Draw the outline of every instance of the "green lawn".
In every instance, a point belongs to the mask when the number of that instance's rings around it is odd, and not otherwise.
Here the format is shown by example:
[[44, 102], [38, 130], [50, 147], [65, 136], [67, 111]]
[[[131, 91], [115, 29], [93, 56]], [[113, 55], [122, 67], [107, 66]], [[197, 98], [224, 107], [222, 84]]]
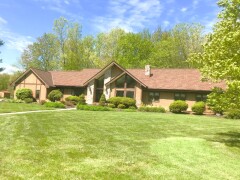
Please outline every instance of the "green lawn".
[[15, 115], [0, 116], [0, 179], [78, 179], [189, 179], [239, 179], [240, 175], [240, 121], [227, 119], [202, 116], [132, 112], [108, 112], [66, 111], [63, 112], [50, 112]]
[[0, 102], [0, 113], [18, 112], [27, 111], [44, 110], [51, 109], [55, 109], [53, 108], [48, 108], [42, 105], [31, 103], [32, 104], [20, 103], [12, 103], [4, 102]]

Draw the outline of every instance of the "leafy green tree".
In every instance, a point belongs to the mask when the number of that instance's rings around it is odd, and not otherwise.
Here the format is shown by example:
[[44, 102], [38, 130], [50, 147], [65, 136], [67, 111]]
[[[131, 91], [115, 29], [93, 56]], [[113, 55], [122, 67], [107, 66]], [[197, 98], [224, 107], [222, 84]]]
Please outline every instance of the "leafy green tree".
[[0, 74], [0, 91], [3, 90], [7, 90], [10, 82], [10, 75], [8, 74], [3, 73], [5, 74]]
[[28, 68], [33, 67], [44, 70], [50, 70], [59, 69], [59, 64], [58, 43], [56, 36], [52, 34], [47, 34], [45, 33], [44, 35], [38, 38], [37, 37], [37, 41], [27, 47], [23, 52], [21, 56], [20, 63], [23, 67]]
[[[240, 104], [239, 95], [237, 92], [240, 92], [240, 42], [240, 15], [240, 0], [219, 0], [218, 4], [222, 9], [218, 16], [219, 20], [215, 25], [213, 29], [213, 33], [207, 37], [207, 41], [203, 47], [203, 52], [201, 53], [193, 54], [189, 60], [192, 64], [199, 68], [202, 73], [203, 77], [216, 81], [223, 80], [227, 82], [228, 87], [226, 91], [226, 95], [228, 98], [223, 100], [228, 102], [228, 108], [232, 108]], [[222, 100], [221, 103], [225, 103]], [[232, 101], [234, 98], [234, 102]]]
[[[0, 46], [4, 45], [4, 43], [1, 39], [0, 42]], [[4, 70], [4, 68], [0, 67], [0, 72]], [[0, 59], [0, 63], [2, 63], [2, 59]], [[0, 51], [0, 53], [1, 53], [1, 52]]]
[[66, 63], [65, 50], [65, 46], [67, 38], [67, 35], [69, 24], [68, 20], [63, 17], [60, 17], [60, 18], [54, 21], [54, 28], [53, 26], [54, 33], [57, 37], [59, 42], [60, 58], [63, 65], [62, 66], [64, 67]]

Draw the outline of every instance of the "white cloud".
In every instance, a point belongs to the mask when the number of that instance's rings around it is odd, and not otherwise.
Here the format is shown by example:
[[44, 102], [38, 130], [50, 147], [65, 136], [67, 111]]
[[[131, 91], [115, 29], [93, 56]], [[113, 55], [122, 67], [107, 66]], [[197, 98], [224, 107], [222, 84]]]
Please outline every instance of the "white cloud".
[[18, 71], [22, 71], [23, 70], [15, 66], [4, 63], [0, 63], [2, 64], [0, 66], [5, 68], [5, 70], [1, 72], [0, 73], [1, 74], [5, 73], [9, 74], [13, 74], [13, 73]]
[[186, 9], [188, 8], [184, 7], [179, 10], [182, 12], [186, 12], [188, 10]]
[[165, 28], [169, 26], [170, 22], [166, 20], [164, 21], [163, 22], [163, 27]]
[[95, 27], [102, 31], [110, 30], [111, 29], [115, 27], [119, 27], [127, 31], [133, 31], [137, 28], [144, 28], [148, 23], [148, 26], [150, 22], [154, 24], [154, 19], [156, 19], [161, 15], [162, 11], [162, 7], [159, 0], [146, 0], [142, 1], [138, 0], [110, 0], [110, 3], [108, 7], [107, 7], [109, 11], [110, 12], [108, 16], [101, 16], [95, 17], [94, 21]]
[[76, 6], [80, 7], [80, 3], [79, 0], [34, 0], [37, 2], [41, 3], [41, 5], [40, 7], [44, 10], [49, 10], [57, 12], [63, 15], [68, 16], [71, 18], [76, 19], [82, 19], [82, 17], [81, 17], [75, 13], [71, 13], [71, 11], [67, 10], [68, 6], [73, 5], [71, 6]]
[[11, 49], [15, 49], [21, 52], [23, 52], [23, 51], [28, 45], [32, 43], [33, 38], [29, 36], [20, 35], [4, 28], [0, 27], [0, 34], [1, 40], [2, 38], [5, 43], [5, 46]]
[[199, 3], [199, 0], [194, 0], [193, 3], [193, 9], [196, 9]]
[[5, 18], [0, 17], [0, 24], [7, 24], [7, 20], [3, 19]]

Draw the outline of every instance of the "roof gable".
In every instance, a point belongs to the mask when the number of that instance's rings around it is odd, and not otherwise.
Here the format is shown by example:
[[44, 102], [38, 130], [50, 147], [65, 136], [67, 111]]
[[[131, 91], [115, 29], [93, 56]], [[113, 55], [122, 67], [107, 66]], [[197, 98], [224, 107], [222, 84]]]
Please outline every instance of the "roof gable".
[[[114, 61], [111, 62], [111, 63], [107, 65], [103, 68], [97, 73], [85, 82], [84, 85], [86, 85], [91, 81], [94, 79], [96, 79], [102, 76], [105, 72], [107, 70], [113, 66], [115, 65], [116, 66], [131, 77], [136, 81], [140, 83], [140, 84], [145, 87], [147, 86], [143, 83], [129, 72], [124, 68]], [[113, 79], [115, 79], [114, 77]]]
[[14, 81], [10, 84], [13, 85], [14, 85], [23, 78], [23, 77], [32, 72], [38, 79], [44, 83], [46, 87], [48, 87], [53, 86], [51, 75], [49, 72], [40, 70], [33, 68], [31, 68], [26, 71]]

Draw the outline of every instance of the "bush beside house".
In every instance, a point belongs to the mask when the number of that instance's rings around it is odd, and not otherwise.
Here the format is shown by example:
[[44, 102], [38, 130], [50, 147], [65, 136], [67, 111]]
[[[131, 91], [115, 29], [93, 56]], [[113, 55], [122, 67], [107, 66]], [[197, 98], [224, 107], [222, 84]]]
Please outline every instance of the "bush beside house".
[[202, 115], [204, 112], [206, 108], [205, 105], [205, 103], [201, 101], [200, 102], [196, 102], [192, 107], [192, 111], [197, 115]]
[[52, 90], [48, 95], [48, 99], [53, 102], [57, 101], [61, 101], [60, 100], [63, 96], [62, 92], [59, 90]]
[[24, 100], [27, 98], [32, 98], [33, 96], [32, 90], [27, 88], [20, 88], [22, 89], [18, 89], [16, 92], [16, 95], [17, 99]]
[[174, 102], [170, 104], [169, 108], [170, 112], [176, 113], [180, 113], [186, 111], [188, 109], [188, 105], [185, 101], [179, 100], [178, 100], [174, 101]]

